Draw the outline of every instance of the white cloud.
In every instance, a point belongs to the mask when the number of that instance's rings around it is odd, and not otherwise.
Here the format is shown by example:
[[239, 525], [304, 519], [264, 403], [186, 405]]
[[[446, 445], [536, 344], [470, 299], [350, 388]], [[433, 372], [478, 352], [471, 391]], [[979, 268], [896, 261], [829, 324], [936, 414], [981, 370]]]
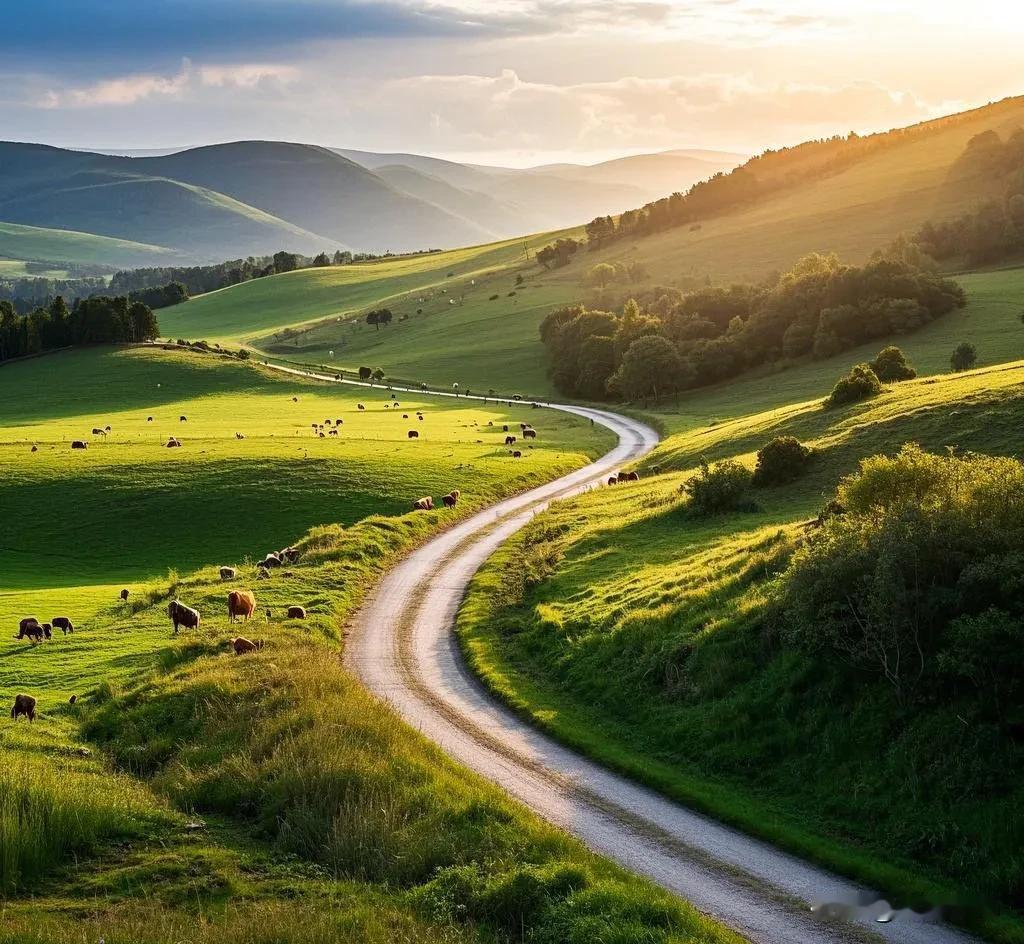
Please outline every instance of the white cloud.
[[47, 89], [38, 97], [36, 105], [48, 109], [67, 107], [75, 108], [120, 107], [129, 106], [152, 99], [181, 99], [201, 87], [251, 89], [265, 83], [290, 82], [300, 74], [298, 69], [289, 65], [255, 63], [223, 65], [213, 64], [196, 67], [186, 58], [177, 72], [171, 75], [145, 74], [127, 75], [99, 81], [85, 86]]

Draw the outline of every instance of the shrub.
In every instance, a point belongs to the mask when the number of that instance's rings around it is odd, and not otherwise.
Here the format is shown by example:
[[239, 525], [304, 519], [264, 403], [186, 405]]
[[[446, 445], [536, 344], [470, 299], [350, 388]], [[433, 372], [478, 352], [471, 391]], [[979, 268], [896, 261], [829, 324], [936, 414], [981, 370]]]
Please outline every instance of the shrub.
[[899, 347], [893, 346], [886, 346], [869, 365], [882, 383], [894, 383], [912, 379], [916, 377], [916, 370], [909, 365], [905, 355]]
[[913, 691], [924, 681], [937, 685], [953, 677], [986, 690], [986, 698], [1006, 698], [1024, 672], [1024, 464], [1014, 459], [975, 455], [961, 457], [929, 455], [910, 443], [894, 458], [876, 456], [862, 461], [859, 472], [840, 483], [836, 498], [842, 513], [827, 517], [818, 532], [796, 554], [780, 585], [783, 635], [801, 648], [836, 651], [855, 665], [880, 673], [901, 692]]
[[251, 350], [245, 348], [241, 348], [237, 353], [237, 357], [241, 360], [247, 360], [251, 358], [252, 354]]
[[959, 372], [968, 370], [974, 367], [977, 360], [977, 352], [975, 346], [968, 342], [962, 342], [955, 350], [951, 358], [951, 366], [954, 371]]
[[752, 473], [741, 464], [732, 460], [718, 462], [714, 467], [703, 461], [699, 472], [682, 485], [681, 490], [689, 497], [689, 507], [692, 512], [702, 516], [750, 508], [750, 503], [746, 499], [746, 493], [751, 483]]
[[868, 364], [860, 364], [853, 367], [848, 375], [838, 380], [826, 402], [826, 406], [831, 407], [849, 404], [873, 397], [881, 392], [881, 384], [877, 376]]
[[759, 487], [783, 484], [794, 480], [804, 473], [814, 451], [790, 435], [773, 439], [757, 453], [757, 462], [752, 478], [752, 484]]

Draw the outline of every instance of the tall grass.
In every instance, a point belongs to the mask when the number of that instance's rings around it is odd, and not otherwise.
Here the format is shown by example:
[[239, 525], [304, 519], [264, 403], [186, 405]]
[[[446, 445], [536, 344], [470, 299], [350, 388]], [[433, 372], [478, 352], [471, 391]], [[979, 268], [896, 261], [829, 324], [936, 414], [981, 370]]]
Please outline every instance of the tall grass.
[[27, 886], [55, 864], [69, 856], [92, 853], [104, 842], [113, 838], [138, 835], [142, 829], [143, 805], [137, 787], [124, 777], [114, 776], [100, 778], [73, 773], [26, 760], [8, 757], [0, 759], [0, 893], [8, 894], [18, 888]]

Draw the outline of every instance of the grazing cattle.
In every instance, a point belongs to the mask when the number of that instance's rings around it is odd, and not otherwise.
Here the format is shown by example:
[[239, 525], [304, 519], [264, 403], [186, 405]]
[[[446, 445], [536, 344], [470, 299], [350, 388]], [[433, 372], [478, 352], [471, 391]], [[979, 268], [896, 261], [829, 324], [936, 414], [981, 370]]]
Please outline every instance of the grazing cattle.
[[43, 636], [47, 639], [52, 639], [52, 623], [46, 622], [41, 624], [41, 628]]
[[181, 443], [178, 439], [174, 437], [170, 437], [166, 445], [167, 448], [172, 448], [181, 447]]
[[71, 620], [65, 616], [57, 616], [52, 618], [51, 622], [53, 627], [61, 630], [64, 635], [74, 632], [74, 626]]
[[258, 562], [257, 567], [267, 569], [281, 567], [281, 559], [275, 554], [268, 554], [262, 561]]
[[229, 621], [234, 622], [236, 617], [240, 617], [247, 621], [253, 614], [255, 607], [255, 597], [251, 592], [243, 590], [231, 590], [227, 598]]
[[509, 425], [504, 423], [503, 427], [503, 431], [507, 433], [509, 432]]
[[317, 430], [318, 429], [318, 425], [317, 423], [313, 423], [312, 422], [311, 427], [313, 430]]
[[409, 439], [419, 438], [419, 434], [417, 430], [409, 430], [407, 435]]
[[343, 424], [343, 420], [341, 418], [337, 418], [335, 421], [335, 426], [339, 426]]
[[332, 420], [328, 418], [327, 420], [326, 418], [323, 425], [328, 426], [332, 425]]
[[413, 510], [432, 510], [434, 506], [432, 497], [426, 496], [416, 500], [413, 504]]
[[30, 723], [34, 721], [36, 710], [36, 699], [32, 696], [22, 694], [18, 694], [15, 698], [13, 706], [11, 710], [11, 716], [15, 721], [21, 716], [25, 716]]
[[321, 431], [322, 432], [318, 432], [318, 438], [325, 438], [325, 433]]
[[454, 493], [450, 493], [442, 497], [442, 501], [446, 508], [453, 508], [457, 505], [458, 497]]
[[153, 422], [153, 418], [154, 417], [151, 416], [147, 417], [147, 422]]
[[27, 617], [19, 620], [19, 636], [25, 633], [30, 627], [39, 625], [39, 620], [35, 617]]
[[92, 428], [92, 435], [99, 435], [106, 436], [106, 432], [101, 428]]
[[297, 605], [292, 605], [287, 608], [287, 619], [306, 619], [306, 611], [304, 607]]
[[175, 635], [179, 631], [179, 627], [183, 626], [190, 629], [197, 629], [201, 621], [201, 616], [198, 611], [182, 603], [178, 600], [174, 600], [169, 603], [167, 609], [168, 615], [173, 624]]
[[522, 452], [518, 450], [516, 450], [512, 452], [512, 457], [515, 458], [521, 458], [522, 456]]
[[72, 694], [69, 699], [68, 703], [73, 706], [77, 701], [77, 694]]
[[71, 443], [71, 449], [85, 449], [88, 447], [88, 443], [86, 441], [78, 440], [73, 440]]
[[235, 435], [237, 440], [241, 440], [245, 439], [245, 436], [239, 432], [235, 432], [237, 433]]
[[112, 426], [108, 425], [104, 427], [105, 433], [107, 433], [111, 432], [111, 427]]
[[219, 570], [221, 580], [226, 581], [235, 579], [236, 575], [236, 570], [234, 567], [222, 566]]
[[38, 451], [38, 447], [37, 445], [33, 445], [30, 451], [34, 453]]
[[187, 417], [184, 415], [180, 415], [179, 420], [179, 422], [187, 422]]
[[127, 602], [129, 595], [129, 589], [122, 589], [119, 595], [122, 602]]
[[524, 439], [536, 439], [537, 435], [536, 430], [528, 426], [522, 433]]
[[620, 471], [618, 474], [618, 481], [620, 482], [639, 481], [639, 474], [636, 472], [626, 472]]
[[508, 446], [513, 445], [516, 441], [516, 437], [512, 435], [505, 436], [505, 445]]
[[357, 409], [361, 411], [365, 410], [365, 406], [361, 403], [357, 403]]
[[333, 436], [338, 436], [338, 430], [333, 428], [329, 431], [328, 435]]
[[297, 396], [293, 396], [292, 398], [292, 402], [298, 402], [298, 398], [299, 399]]
[[278, 556], [283, 559], [293, 563], [298, 560], [300, 553], [297, 548], [290, 546], [281, 551]]
[[260, 640], [252, 641], [244, 637], [233, 637], [230, 641], [235, 654], [238, 655], [246, 654], [262, 650], [264, 646], [264, 641]]
[[403, 414], [403, 419], [407, 419], [409, 418], [408, 414]]
[[454, 489], [449, 493], [457, 499], [461, 498], [461, 491], [458, 489]]

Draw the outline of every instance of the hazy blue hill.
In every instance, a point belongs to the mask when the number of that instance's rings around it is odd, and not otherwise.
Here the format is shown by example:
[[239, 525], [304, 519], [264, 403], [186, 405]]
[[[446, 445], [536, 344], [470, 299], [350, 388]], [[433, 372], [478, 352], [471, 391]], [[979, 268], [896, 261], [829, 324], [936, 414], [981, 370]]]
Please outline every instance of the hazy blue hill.
[[134, 159], [152, 173], [186, 181], [228, 195], [325, 237], [324, 249], [339, 244], [370, 250], [406, 250], [478, 242], [490, 235], [484, 229], [441, 208], [396, 189], [369, 170], [327, 148], [291, 143], [251, 141], [197, 148], [162, 157]]

